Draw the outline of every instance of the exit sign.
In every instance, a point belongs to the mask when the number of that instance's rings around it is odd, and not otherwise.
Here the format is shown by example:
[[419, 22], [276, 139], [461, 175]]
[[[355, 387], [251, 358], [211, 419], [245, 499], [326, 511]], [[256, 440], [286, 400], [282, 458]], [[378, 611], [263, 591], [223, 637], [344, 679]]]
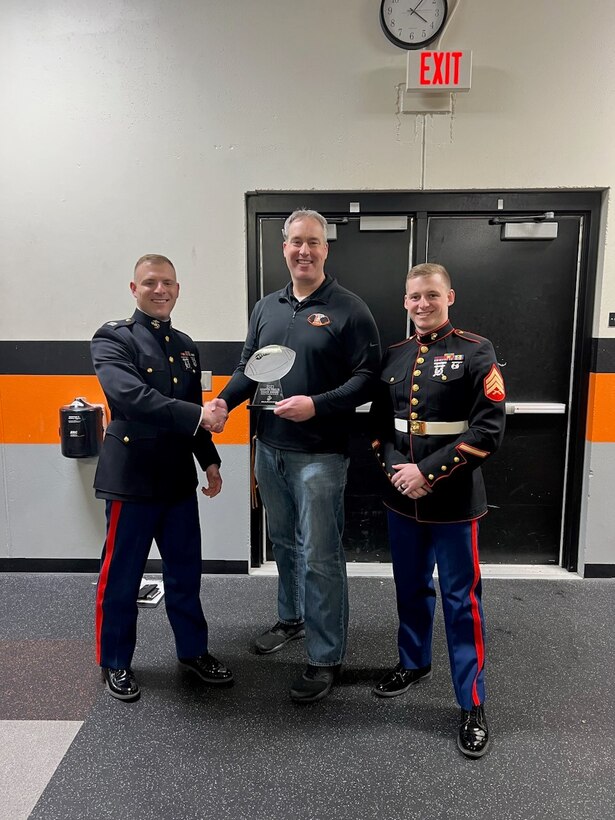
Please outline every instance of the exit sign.
[[450, 51], [439, 51], [421, 50], [419, 51], [408, 51], [407, 58], [407, 75], [406, 90], [411, 91], [464, 91], [471, 89], [472, 63], [472, 52], [460, 50]]

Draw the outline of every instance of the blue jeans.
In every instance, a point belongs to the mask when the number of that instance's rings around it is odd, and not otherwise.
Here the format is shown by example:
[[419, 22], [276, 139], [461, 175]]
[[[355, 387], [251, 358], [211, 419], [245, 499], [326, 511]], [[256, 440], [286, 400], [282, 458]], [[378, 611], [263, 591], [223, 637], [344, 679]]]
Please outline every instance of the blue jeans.
[[267, 515], [267, 525], [279, 574], [278, 591], [278, 612], [280, 621], [289, 624], [305, 621], [305, 642], [309, 663], [318, 666], [333, 666], [341, 663], [346, 650], [348, 619], [348, 599], [345, 557], [342, 542], [344, 522], [344, 498], [348, 461], [344, 455], [333, 453], [308, 453], [275, 449], [257, 440], [256, 447], [255, 474]]

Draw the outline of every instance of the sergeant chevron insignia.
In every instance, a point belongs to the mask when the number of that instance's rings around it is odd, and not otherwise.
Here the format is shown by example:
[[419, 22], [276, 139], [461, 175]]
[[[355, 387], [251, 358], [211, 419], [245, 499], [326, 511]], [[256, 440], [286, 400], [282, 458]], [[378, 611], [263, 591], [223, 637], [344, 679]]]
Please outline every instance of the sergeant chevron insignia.
[[505, 398], [505, 391], [504, 382], [500, 372], [496, 364], [494, 363], [484, 381], [484, 392], [486, 397], [491, 400], [497, 402], [503, 401]]

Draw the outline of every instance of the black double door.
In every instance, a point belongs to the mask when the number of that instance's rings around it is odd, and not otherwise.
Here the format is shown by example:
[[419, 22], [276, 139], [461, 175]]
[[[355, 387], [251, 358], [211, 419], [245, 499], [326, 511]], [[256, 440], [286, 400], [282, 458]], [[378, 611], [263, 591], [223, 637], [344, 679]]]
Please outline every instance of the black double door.
[[[454, 326], [482, 334], [493, 341], [507, 386], [507, 430], [502, 448], [484, 467], [490, 511], [481, 522], [481, 559], [488, 563], [561, 564], [566, 502], [570, 505], [570, 437], [579, 432], [571, 426], [571, 407], [580, 383], [575, 345], [579, 337], [579, 289], [582, 282], [584, 213], [554, 213], [548, 235], [520, 240], [505, 239], [501, 212], [431, 214], [419, 211], [388, 215], [381, 210], [377, 219], [328, 211], [315, 205], [334, 225], [325, 269], [343, 285], [361, 296], [369, 305], [379, 327], [383, 348], [406, 337], [409, 329], [403, 303], [406, 272], [411, 265], [424, 260], [444, 264], [451, 274], [457, 299], [450, 313]], [[386, 520], [379, 498], [373, 492], [377, 467], [370, 453], [365, 411], [355, 413], [346, 501], [345, 547], [348, 561], [389, 561]], [[252, 273], [253, 299], [286, 285], [289, 275], [282, 253], [282, 216], [256, 215], [254, 226], [259, 263]], [[270, 559], [262, 521], [253, 528], [253, 537], [262, 537], [261, 560]], [[536, 214], [517, 215], [513, 219], [526, 218], [531, 226]]]

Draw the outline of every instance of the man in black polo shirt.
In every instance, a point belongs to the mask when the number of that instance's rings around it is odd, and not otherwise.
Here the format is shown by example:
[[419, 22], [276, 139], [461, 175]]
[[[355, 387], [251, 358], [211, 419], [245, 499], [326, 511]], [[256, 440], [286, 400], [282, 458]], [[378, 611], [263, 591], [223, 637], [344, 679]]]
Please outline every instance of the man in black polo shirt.
[[283, 289], [264, 297], [254, 308], [239, 366], [220, 396], [231, 410], [255, 393], [255, 384], [244, 373], [245, 365], [256, 350], [271, 344], [289, 347], [297, 354], [292, 369], [281, 381], [284, 399], [278, 402], [273, 411], [261, 410], [257, 425], [255, 474], [267, 514], [268, 529], [279, 573], [278, 596], [278, 622], [256, 640], [256, 651], [263, 655], [278, 651], [289, 641], [305, 635], [308, 664], [302, 676], [293, 682], [289, 694], [294, 701], [304, 703], [320, 700], [328, 694], [340, 668], [346, 650], [348, 605], [345, 559], [342, 545], [344, 492], [348, 461], [348, 427], [355, 408], [369, 399], [380, 357], [378, 332], [373, 317], [364, 302], [325, 273], [324, 265], [328, 252], [326, 220], [317, 212], [303, 209], [293, 212], [285, 222], [283, 250], [292, 281]]

